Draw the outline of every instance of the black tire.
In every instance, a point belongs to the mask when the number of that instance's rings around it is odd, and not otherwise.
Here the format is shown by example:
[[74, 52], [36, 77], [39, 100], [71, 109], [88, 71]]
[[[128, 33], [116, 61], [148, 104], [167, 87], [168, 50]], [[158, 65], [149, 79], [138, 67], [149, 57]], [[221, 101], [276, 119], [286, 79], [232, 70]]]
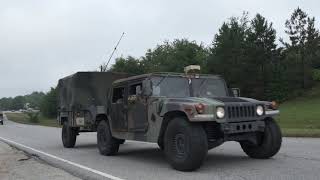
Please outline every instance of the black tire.
[[118, 152], [119, 148], [119, 143], [117, 139], [113, 137], [112, 136], [109, 126], [109, 125], [106, 121], [102, 120], [98, 125], [97, 132], [97, 141], [98, 147], [100, 154], [107, 156], [115, 155]]
[[124, 144], [126, 140], [124, 139], [117, 139], [118, 143], [120, 144]]
[[221, 143], [222, 145], [224, 141], [222, 140], [218, 140], [214, 142], [208, 142], [208, 151], [212, 149], [221, 145]]
[[265, 121], [265, 129], [263, 133], [259, 133], [257, 134], [259, 143], [259, 145], [253, 145], [252, 143], [246, 142], [240, 142], [240, 144], [243, 150], [249, 157], [257, 159], [267, 159], [273, 156], [279, 152], [282, 142], [282, 136], [281, 131], [279, 127], [276, 122], [272, 119], [270, 119]]
[[66, 121], [64, 121], [62, 129], [62, 138], [63, 146], [66, 148], [73, 148], [75, 146], [76, 140], [76, 139], [78, 132], [76, 128], [69, 127], [68, 122]]
[[3, 125], [4, 124], [3, 121], [0, 121], [0, 124]]
[[207, 136], [204, 130], [200, 124], [193, 124], [189, 122], [184, 118], [180, 117], [175, 118], [169, 122], [164, 138], [164, 148], [166, 157], [171, 166], [175, 169], [182, 171], [190, 171], [198, 169], [202, 164], [207, 154], [208, 150]]
[[158, 145], [160, 149], [160, 150], [164, 150], [164, 146], [163, 143], [159, 143], [158, 141]]

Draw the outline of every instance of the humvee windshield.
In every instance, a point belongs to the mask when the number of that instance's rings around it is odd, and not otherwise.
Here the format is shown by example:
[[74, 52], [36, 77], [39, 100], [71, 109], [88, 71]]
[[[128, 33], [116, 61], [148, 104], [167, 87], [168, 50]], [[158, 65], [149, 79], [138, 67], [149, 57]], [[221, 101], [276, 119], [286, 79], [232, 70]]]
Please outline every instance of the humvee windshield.
[[223, 96], [227, 96], [227, 92], [224, 81], [220, 79], [206, 78], [192, 78], [190, 82], [188, 78], [184, 77], [172, 76], [161, 76], [159, 77], [152, 77], [153, 91], [153, 96], [179, 97], [210, 97]]
[[157, 96], [176, 97], [190, 97], [190, 95], [188, 79], [183, 77], [179, 77], [173, 76], [175, 77], [165, 76], [162, 76], [158, 77], [152, 77], [153, 91], [153, 96]]
[[197, 97], [223, 97], [227, 96], [227, 92], [224, 81], [220, 79], [202, 78], [198, 78], [200, 79], [192, 79], [192, 83], [193, 95]]

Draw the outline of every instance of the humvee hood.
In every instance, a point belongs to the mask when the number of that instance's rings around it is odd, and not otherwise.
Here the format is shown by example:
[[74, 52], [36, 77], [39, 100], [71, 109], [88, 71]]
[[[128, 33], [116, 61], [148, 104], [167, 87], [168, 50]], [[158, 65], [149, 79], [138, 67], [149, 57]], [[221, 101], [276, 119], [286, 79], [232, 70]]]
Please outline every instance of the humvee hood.
[[249, 102], [247, 100], [239, 98], [233, 97], [214, 97], [213, 99], [220, 101], [224, 103], [233, 102]]
[[237, 103], [246, 102], [257, 103], [262, 102], [255, 99], [250, 98], [238, 97], [189, 97], [185, 98], [170, 98], [169, 97], [168, 102], [187, 103], [202, 103], [211, 104], [222, 105], [228, 103]]
[[256, 103], [263, 102], [255, 99], [242, 97], [214, 97], [211, 99], [214, 99], [221, 102], [226, 103], [230, 103], [243, 102], [247, 102]]
[[203, 98], [197, 97], [189, 97], [185, 98], [170, 98], [168, 102], [186, 103], [201, 103], [210, 104], [223, 105], [223, 102], [220, 101], [212, 98], [208, 98], [202, 97]]

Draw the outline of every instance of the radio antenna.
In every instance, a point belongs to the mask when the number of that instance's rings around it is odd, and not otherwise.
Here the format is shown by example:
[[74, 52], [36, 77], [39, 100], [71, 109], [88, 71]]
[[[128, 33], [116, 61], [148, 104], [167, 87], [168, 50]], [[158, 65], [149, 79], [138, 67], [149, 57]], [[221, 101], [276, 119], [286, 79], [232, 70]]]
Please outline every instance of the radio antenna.
[[112, 57], [117, 49], [117, 48], [120, 43], [120, 42], [122, 39], [125, 33], [123, 32], [119, 40], [113, 50], [109, 58], [107, 63], [104, 68], [104, 70], [106, 70], [108, 66], [108, 64], [109, 64]]

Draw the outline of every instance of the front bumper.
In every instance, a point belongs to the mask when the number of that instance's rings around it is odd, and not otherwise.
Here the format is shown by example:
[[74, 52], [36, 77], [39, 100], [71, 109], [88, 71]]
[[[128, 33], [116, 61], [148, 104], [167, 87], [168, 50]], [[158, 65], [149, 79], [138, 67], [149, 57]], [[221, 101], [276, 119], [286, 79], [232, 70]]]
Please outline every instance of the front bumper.
[[219, 145], [224, 142], [229, 141], [240, 141], [247, 140], [256, 143], [256, 132], [264, 132], [265, 126], [265, 121], [261, 120], [255, 120], [257, 121], [238, 122], [234, 123], [226, 122], [227, 123], [208, 122], [204, 127], [205, 130], [207, 135], [208, 141], [209, 143], [210, 141], [211, 146], [215, 146]]
[[245, 122], [227, 123], [221, 123], [221, 127], [220, 125], [221, 131], [225, 134], [230, 134], [241, 133], [254, 132], [259, 131], [263, 132], [265, 127], [265, 123], [266, 122], [258, 120], [260, 121], [249, 121]]
[[191, 119], [190, 117], [190, 121], [195, 122], [201, 122], [214, 121], [215, 119], [215, 118], [214, 114], [198, 114], [194, 115]]
[[236, 116], [230, 115], [230, 112], [227, 113], [229, 114], [226, 114], [225, 118], [219, 119], [216, 118], [214, 114], [197, 114], [191, 117], [190, 116], [190, 121], [193, 122], [210, 122], [214, 121], [220, 123], [226, 123], [224, 122], [233, 123], [252, 121], [260, 121], [268, 117], [273, 117], [277, 115], [279, 115], [280, 111], [278, 110], [267, 110], [264, 115], [260, 116], [258, 116], [255, 114], [249, 115], [249, 113], [235, 113]]
[[270, 111], [266, 111], [265, 114], [265, 115], [270, 116], [275, 116], [279, 114], [281, 112], [278, 110], [268, 110]]

